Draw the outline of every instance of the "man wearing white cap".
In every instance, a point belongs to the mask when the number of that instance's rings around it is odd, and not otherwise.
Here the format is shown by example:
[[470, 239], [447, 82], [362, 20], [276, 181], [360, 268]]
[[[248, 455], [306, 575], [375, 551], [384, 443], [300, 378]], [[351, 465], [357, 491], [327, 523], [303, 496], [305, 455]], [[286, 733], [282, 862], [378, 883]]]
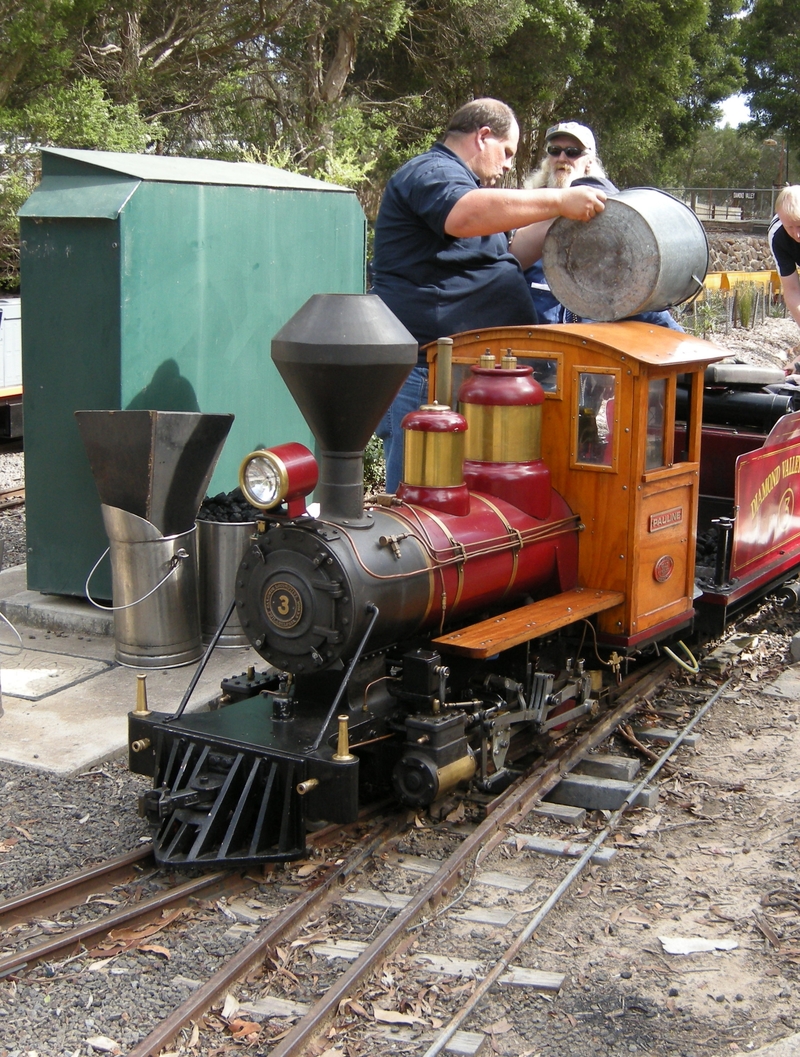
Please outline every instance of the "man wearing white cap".
[[[596, 177], [600, 186], [605, 178], [605, 171], [597, 155], [595, 137], [587, 126], [572, 120], [555, 124], [547, 130], [545, 138], [545, 155], [539, 167], [525, 183], [530, 187], [568, 187], [581, 177]], [[613, 187], [608, 180], [609, 187]]]
[[[548, 128], [545, 137], [545, 154], [539, 166], [524, 183], [531, 188], [565, 188], [583, 186], [597, 187], [609, 195], [616, 195], [619, 189], [607, 178], [604, 168], [597, 154], [596, 141], [592, 130], [582, 123], [564, 120]], [[558, 323], [583, 321], [567, 310], [553, 295], [545, 277], [541, 258], [524, 270], [529, 284], [539, 323]], [[631, 318], [678, 330], [683, 330], [668, 311], [643, 313]], [[542, 243], [552, 220], [546, 220], [534, 226], [540, 230]]]

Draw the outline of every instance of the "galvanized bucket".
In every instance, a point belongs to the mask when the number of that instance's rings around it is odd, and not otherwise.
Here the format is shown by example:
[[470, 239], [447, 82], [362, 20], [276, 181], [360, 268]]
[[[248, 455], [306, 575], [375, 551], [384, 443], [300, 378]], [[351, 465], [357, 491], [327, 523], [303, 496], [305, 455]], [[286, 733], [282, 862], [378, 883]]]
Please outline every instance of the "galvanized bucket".
[[109, 544], [112, 575], [115, 645], [115, 656], [120, 664], [133, 667], [158, 668], [176, 667], [196, 661], [203, 653], [200, 630], [197, 573], [196, 528], [176, 535], [163, 536], [154, 525], [134, 514], [116, 507], [100, 504]]
[[544, 243], [542, 260], [545, 276], [555, 297], [574, 315], [597, 321], [615, 321], [647, 311], [659, 311], [684, 302], [699, 292], [709, 265], [709, 248], [703, 226], [691, 209], [672, 195], [655, 188], [631, 188], [607, 199], [604, 211], [587, 223], [559, 218], [552, 224]]
[[[208, 644], [214, 636], [234, 597], [236, 573], [250, 543], [250, 538], [255, 530], [255, 522], [216, 522], [201, 519], [197, 521], [197, 540], [201, 634], [203, 643]], [[234, 610], [217, 642], [218, 646], [229, 647], [250, 645], [249, 640], [243, 630], [236, 610]]]

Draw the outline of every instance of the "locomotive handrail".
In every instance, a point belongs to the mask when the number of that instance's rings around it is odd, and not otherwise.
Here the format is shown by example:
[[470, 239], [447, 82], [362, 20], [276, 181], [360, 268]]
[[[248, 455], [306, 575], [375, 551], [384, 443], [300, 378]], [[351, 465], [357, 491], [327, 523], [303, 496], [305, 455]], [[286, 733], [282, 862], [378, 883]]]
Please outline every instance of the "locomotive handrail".
[[372, 617], [367, 627], [360, 643], [352, 658], [335, 697], [317, 736], [309, 751], [315, 752], [319, 747], [331, 720], [338, 708], [339, 703], [357, 662], [360, 658], [369, 637], [380, 613], [379, 609], [373, 602], [367, 602], [365, 609], [372, 612]]
[[[506, 535], [486, 539], [472, 549], [465, 545], [456, 552], [452, 547], [446, 552], [444, 548], [436, 548], [431, 541], [425, 538], [424, 527], [417, 521], [418, 535], [414, 537], [415, 542], [425, 551], [435, 568], [442, 568], [489, 555], [498, 553], [520, 547], [517, 535], [512, 536]], [[573, 515], [543, 527], [519, 532], [523, 547], [546, 541], [580, 529], [581, 525], [580, 515]], [[362, 570], [371, 577], [377, 580], [399, 580], [430, 573], [430, 568], [413, 569], [406, 572], [385, 574], [374, 571], [365, 564], [357, 548], [353, 547], [353, 556]], [[353, 537], [338, 523], [335, 528], [351, 541]], [[403, 504], [413, 511], [413, 505]], [[448, 557], [442, 557], [443, 553], [449, 553]]]
[[177, 719], [182, 715], [215, 647], [221, 636], [224, 629], [233, 613], [235, 606], [235, 597], [230, 603], [222, 620], [211, 639], [196, 669], [178, 708], [175, 713], [167, 717], [164, 722], [168, 723]]

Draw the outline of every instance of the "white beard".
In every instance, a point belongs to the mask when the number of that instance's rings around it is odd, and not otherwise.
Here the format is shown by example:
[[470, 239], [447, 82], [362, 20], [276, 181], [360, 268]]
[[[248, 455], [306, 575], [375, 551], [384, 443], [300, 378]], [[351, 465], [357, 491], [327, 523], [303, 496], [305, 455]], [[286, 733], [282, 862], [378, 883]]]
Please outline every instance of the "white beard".
[[576, 174], [574, 169], [566, 170], [552, 170], [549, 176], [547, 186], [554, 189], [562, 189], [571, 185], [572, 180], [576, 178]]

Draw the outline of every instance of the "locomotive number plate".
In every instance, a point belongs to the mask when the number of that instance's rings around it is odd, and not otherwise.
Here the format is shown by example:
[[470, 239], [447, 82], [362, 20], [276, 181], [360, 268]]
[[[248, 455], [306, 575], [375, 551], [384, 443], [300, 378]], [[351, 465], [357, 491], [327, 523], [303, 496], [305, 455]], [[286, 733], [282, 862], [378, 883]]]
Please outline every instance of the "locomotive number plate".
[[300, 594], [293, 586], [285, 582], [278, 581], [270, 585], [265, 595], [265, 608], [268, 619], [277, 628], [285, 630], [295, 627], [301, 619], [303, 614], [303, 606]]

